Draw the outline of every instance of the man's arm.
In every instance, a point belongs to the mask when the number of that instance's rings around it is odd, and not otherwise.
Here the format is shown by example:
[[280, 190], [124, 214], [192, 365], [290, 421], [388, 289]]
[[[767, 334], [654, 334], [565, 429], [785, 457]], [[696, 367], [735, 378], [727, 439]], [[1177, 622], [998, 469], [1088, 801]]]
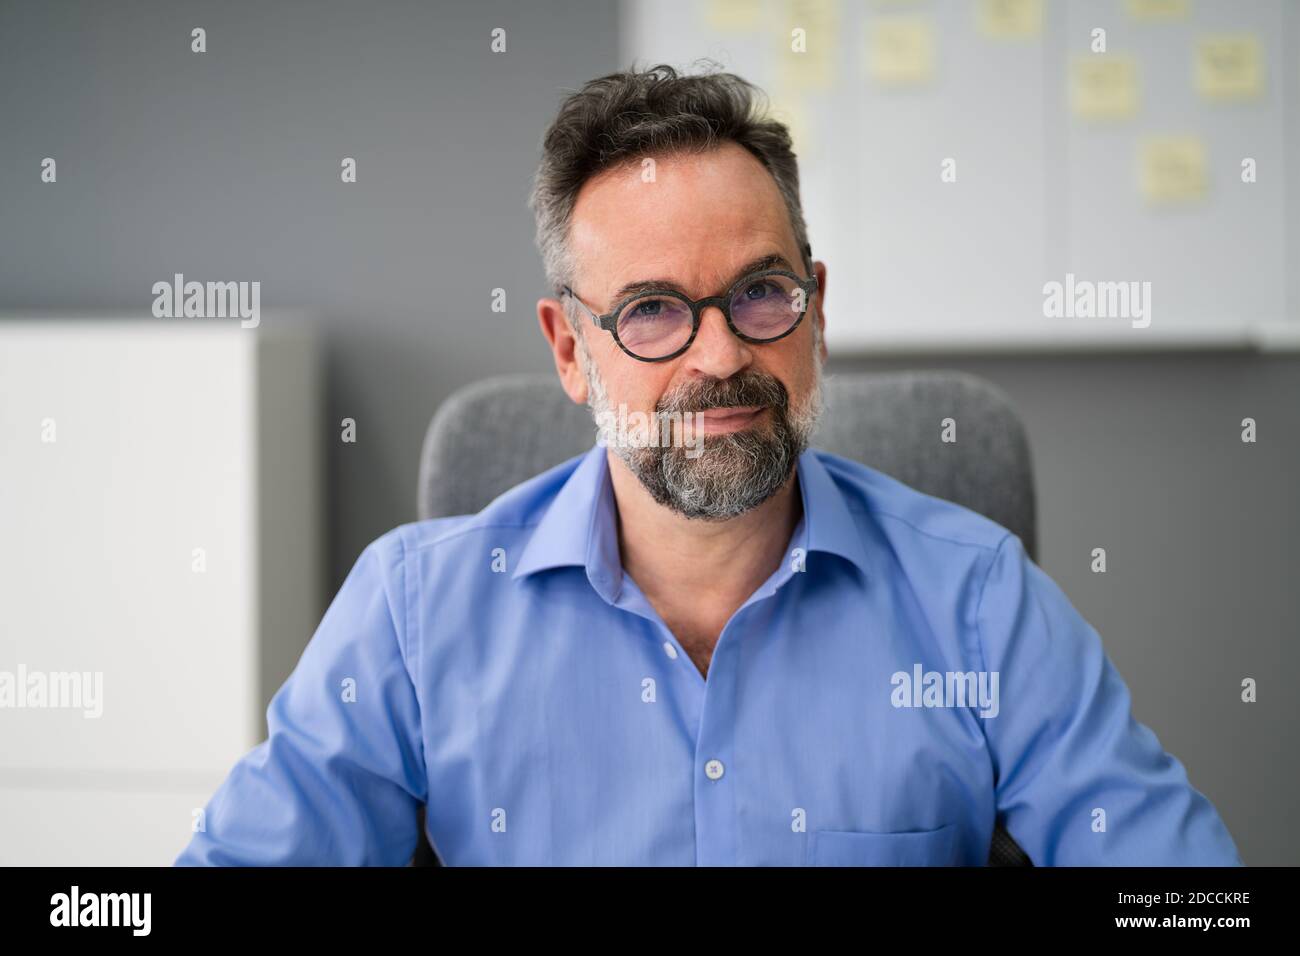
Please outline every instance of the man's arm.
[[1132, 717], [1129, 690], [1105, 654], [1098, 632], [1082, 617], [1051, 578], [1028, 558], [1018, 537], [1009, 534], [993, 557], [977, 606], [978, 629], [986, 669], [999, 672], [1000, 713], [981, 722], [993, 756], [998, 810], [1008, 831], [1037, 865], [1124, 866], [1241, 865], [1234, 842], [1211, 802], [1191, 786], [1182, 763], [1164, 751], [1155, 734]]
[[196, 832], [174, 865], [405, 865], [417, 843], [417, 809], [428, 797], [418, 704], [406, 663], [402, 543], [395, 533], [371, 544], [358, 559], [290, 676], [271, 701], [268, 711], [268, 738], [239, 760], [207, 806], [204, 831]]

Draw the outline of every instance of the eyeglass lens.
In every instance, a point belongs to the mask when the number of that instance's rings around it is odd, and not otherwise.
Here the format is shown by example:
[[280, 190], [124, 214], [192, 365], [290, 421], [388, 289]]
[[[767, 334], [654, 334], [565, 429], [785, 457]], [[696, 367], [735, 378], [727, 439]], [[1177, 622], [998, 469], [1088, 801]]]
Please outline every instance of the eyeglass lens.
[[[691, 308], [684, 300], [673, 295], [649, 293], [627, 303], [620, 312], [617, 321], [617, 333], [620, 341], [627, 350], [640, 357], [649, 359], [665, 357], [681, 349], [690, 338], [693, 325]], [[741, 334], [756, 340], [774, 339], [783, 335], [798, 321], [806, 307], [805, 293], [793, 277], [778, 275], [757, 275], [739, 284], [732, 296], [730, 306], [732, 322]]]

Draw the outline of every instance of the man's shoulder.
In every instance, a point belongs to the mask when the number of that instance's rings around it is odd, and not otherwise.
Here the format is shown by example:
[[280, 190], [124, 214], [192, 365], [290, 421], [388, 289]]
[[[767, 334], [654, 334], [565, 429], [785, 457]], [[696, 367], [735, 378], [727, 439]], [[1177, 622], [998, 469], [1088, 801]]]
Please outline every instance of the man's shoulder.
[[421, 553], [455, 553], [461, 549], [478, 549], [485, 537], [497, 540], [501, 547], [507, 547], [530, 534], [573, 472], [585, 457], [584, 453], [558, 464], [504, 491], [477, 512], [418, 520], [398, 525], [374, 540], [368, 547], [378, 553], [383, 561], [393, 562]]
[[853, 513], [864, 533], [882, 535], [898, 554], [900, 548], [933, 552], [967, 551], [974, 555], [995, 552], [1012, 533], [1006, 527], [966, 506], [924, 492], [864, 463], [815, 448], [814, 453], [840, 491], [849, 510]]

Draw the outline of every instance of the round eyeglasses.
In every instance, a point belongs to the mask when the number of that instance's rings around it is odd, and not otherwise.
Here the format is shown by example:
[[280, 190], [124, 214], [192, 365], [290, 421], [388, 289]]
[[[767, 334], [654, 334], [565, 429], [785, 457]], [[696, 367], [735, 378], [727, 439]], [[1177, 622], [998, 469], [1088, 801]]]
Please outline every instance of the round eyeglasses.
[[815, 276], [806, 279], [786, 270], [763, 270], [739, 279], [724, 295], [693, 300], [678, 291], [650, 289], [638, 292], [617, 303], [609, 313], [598, 315], [579, 299], [567, 285], [562, 290], [587, 311], [595, 325], [611, 333], [622, 350], [632, 358], [647, 362], [665, 361], [679, 356], [689, 348], [698, 333], [704, 308], [715, 306], [721, 310], [731, 331], [743, 341], [760, 344], [776, 341], [792, 333], [807, 313], [811, 297], [819, 286]]

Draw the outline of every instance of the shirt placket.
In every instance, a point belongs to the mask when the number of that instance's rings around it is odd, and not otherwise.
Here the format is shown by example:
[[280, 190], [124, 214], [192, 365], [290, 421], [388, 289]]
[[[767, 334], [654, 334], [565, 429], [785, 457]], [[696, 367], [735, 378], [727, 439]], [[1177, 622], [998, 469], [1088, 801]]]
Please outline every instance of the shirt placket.
[[[736, 787], [745, 768], [737, 765], [734, 747], [737, 683], [739, 674], [740, 632], [752, 606], [773, 596], [794, 572], [787, 559], [732, 616], [722, 630], [712, 655], [706, 680], [635, 583], [624, 575], [614, 605], [649, 620], [662, 638], [665, 657], [685, 673], [672, 676], [673, 692], [687, 695], [684, 709], [697, 731], [691, 743], [696, 850], [696, 863], [700, 866], [737, 866], [741, 862], [740, 822], [737, 810]], [[804, 539], [802, 524], [791, 539], [801, 543]]]

